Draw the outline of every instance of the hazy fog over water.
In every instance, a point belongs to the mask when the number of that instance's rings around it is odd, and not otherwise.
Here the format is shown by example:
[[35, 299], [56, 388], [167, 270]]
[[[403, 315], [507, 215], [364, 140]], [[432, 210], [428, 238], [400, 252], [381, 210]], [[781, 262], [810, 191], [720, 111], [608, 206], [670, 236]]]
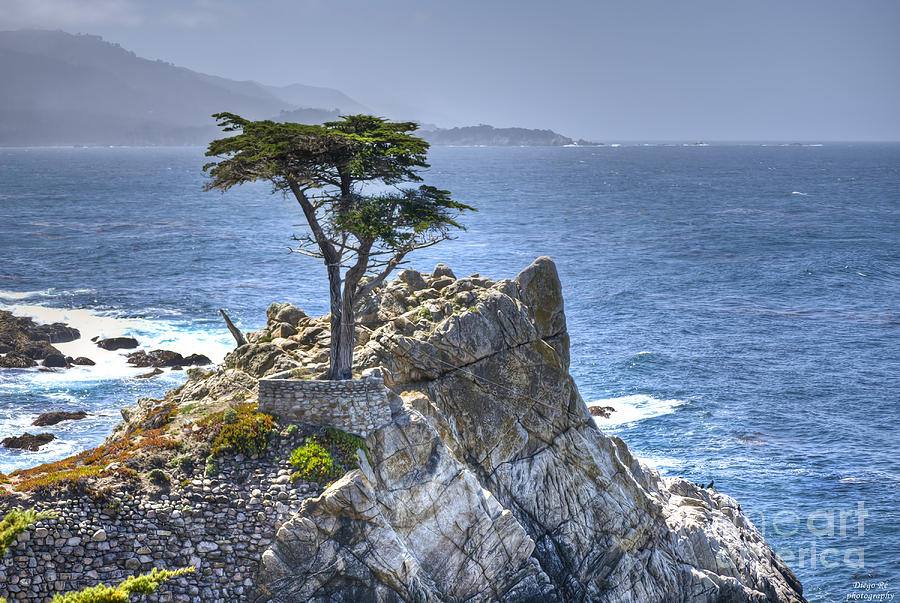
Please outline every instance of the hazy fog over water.
[[440, 3], [405, 0], [383, 2], [296, 0], [0, 0], [0, 29], [47, 28], [100, 35], [142, 56], [233, 79], [250, 79], [273, 85], [300, 83], [337, 88], [378, 112], [450, 126], [476, 124], [551, 128], [569, 136], [604, 140], [900, 140], [900, 3], [895, 0], [765, 0], [750, 2], [639, 0], [624, 2], [457, 1]]

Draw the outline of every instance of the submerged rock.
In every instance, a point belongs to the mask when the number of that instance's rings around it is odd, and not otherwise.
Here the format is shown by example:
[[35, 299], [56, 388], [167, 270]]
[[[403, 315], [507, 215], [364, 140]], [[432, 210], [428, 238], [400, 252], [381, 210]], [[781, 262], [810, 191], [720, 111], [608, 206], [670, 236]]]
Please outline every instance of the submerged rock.
[[77, 411], [73, 412], [63, 411], [55, 411], [41, 414], [32, 422], [32, 426], [50, 426], [68, 420], [78, 420], [83, 419], [89, 415], [84, 411]]
[[0, 441], [0, 445], [10, 449], [19, 449], [31, 451], [38, 451], [40, 447], [54, 440], [55, 436], [51, 433], [31, 434], [27, 432], [20, 436], [8, 437]]
[[93, 366], [96, 364], [92, 359], [85, 357], [76, 357], [72, 362], [73, 365], [82, 366]]
[[151, 371], [146, 373], [140, 374], [135, 376], [136, 379], [146, 379], [151, 378], [157, 375], [165, 373], [161, 368], [155, 368]]

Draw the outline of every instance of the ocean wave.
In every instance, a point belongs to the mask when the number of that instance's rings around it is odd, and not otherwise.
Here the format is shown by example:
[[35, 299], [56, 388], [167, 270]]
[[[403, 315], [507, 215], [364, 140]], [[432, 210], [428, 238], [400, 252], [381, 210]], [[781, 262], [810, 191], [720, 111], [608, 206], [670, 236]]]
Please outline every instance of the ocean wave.
[[0, 299], [7, 300], [24, 300], [39, 297], [58, 297], [82, 295], [96, 292], [91, 289], [59, 290], [54, 288], [42, 289], [44, 290], [27, 291], [0, 290]]
[[637, 394], [627, 396], [615, 397], [596, 400], [588, 403], [588, 407], [610, 407], [614, 409], [610, 414], [610, 418], [594, 417], [596, 423], [602, 430], [674, 413], [686, 401], [675, 399], [669, 399], [661, 400], [648, 395]]
[[107, 379], [128, 378], [147, 371], [127, 364], [123, 355], [128, 351], [107, 351], [96, 346], [92, 339], [126, 336], [134, 337], [140, 343], [140, 349], [167, 349], [186, 355], [197, 353], [206, 355], [215, 363], [221, 362], [234, 345], [230, 335], [224, 328], [214, 331], [200, 330], [187, 321], [125, 317], [109, 312], [55, 307], [26, 303], [5, 304], [0, 301], [0, 309], [7, 310], [18, 316], [28, 316], [41, 323], [63, 322], [81, 331], [81, 337], [73, 342], [53, 344], [65, 355], [74, 357], [85, 356], [97, 363], [93, 366], [76, 366], [63, 371], [49, 372], [30, 370], [18, 372], [15, 381], [29, 386], [55, 384], [60, 385]]

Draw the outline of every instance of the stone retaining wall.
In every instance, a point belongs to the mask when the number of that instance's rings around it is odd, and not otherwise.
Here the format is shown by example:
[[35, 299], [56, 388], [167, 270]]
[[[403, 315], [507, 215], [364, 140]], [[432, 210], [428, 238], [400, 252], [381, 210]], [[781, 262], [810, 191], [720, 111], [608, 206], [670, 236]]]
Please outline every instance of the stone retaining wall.
[[382, 378], [369, 377], [358, 380], [330, 381], [283, 379], [259, 379], [259, 411], [278, 415], [283, 420], [335, 427], [354, 434], [365, 436], [391, 420], [391, 412], [388, 400], [389, 391], [384, 387]]
[[[290, 467], [286, 459], [299, 438], [283, 441], [276, 454], [285, 460], [273, 465], [271, 459], [253, 460], [237, 457], [218, 460], [224, 466], [213, 476], [201, 476], [175, 484], [156, 497], [134, 496], [126, 491], [110, 492], [108, 500], [93, 500], [88, 496], [35, 504], [36, 509], [56, 511], [57, 518], [42, 520], [21, 535], [0, 562], [0, 595], [11, 602], [47, 603], [54, 594], [101, 584], [116, 585], [129, 576], [149, 571], [155, 567], [170, 569], [194, 565], [197, 571], [164, 584], [157, 593], [140, 598], [149, 603], [234, 603], [254, 600], [254, 585], [261, 558], [281, 524], [297, 512], [304, 499], [322, 492], [318, 484], [289, 480]], [[0, 498], [0, 518], [10, 509]]]

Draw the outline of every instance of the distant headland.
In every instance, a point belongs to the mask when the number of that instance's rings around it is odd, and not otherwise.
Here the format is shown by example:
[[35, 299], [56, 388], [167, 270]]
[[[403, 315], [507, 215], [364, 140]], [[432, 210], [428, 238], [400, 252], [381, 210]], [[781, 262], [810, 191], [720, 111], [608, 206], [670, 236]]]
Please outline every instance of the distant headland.
[[[150, 60], [94, 35], [74, 35], [63, 31], [23, 30], [0, 32], [0, 79], [3, 83], [3, 100], [0, 104], [0, 147], [37, 146], [184, 146], [203, 145], [219, 133], [211, 114], [223, 109], [249, 118], [317, 124], [338, 119], [340, 115], [374, 112], [339, 90], [299, 84], [277, 87], [250, 81], [239, 81], [201, 73], [158, 60]], [[576, 144], [574, 140], [550, 130], [518, 128], [497, 128], [483, 125], [448, 129], [431, 126], [423, 127], [423, 137], [434, 145], [485, 146], [560, 146]]]

